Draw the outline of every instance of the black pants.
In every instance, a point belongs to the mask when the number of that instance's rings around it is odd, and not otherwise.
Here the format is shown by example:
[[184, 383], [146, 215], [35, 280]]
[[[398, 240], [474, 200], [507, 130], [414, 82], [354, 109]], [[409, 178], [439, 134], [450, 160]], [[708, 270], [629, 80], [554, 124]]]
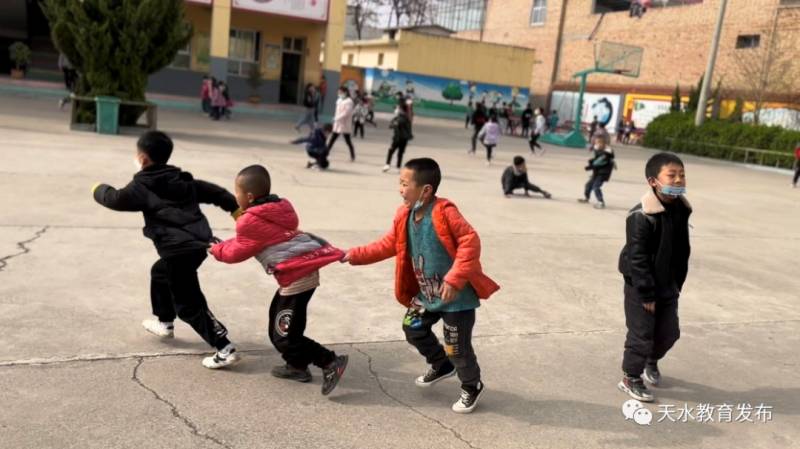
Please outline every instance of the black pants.
[[641, 376], [647, 361], [657, 361], [662, 359], [680, 337], [678, 313], [678, 297], [671, 300], [657, 300], [654, 315], [644, 309], [642, 300], [637, 295], [633, 287], [626, 283], [624, 289], [624, 305], [627, 330], [622, 368], [625, 373], [632, 376]]
[[484, 144], [484, 145], [486, 149], [487, 161], [491, 161], [492, 159], [492, 154], [493, 150], [496, 145], [492, 144]]
[[541, 145], [537, 142], [540, 136], [541, 135], [535, 132], [531, 134], [529, 141], [529, 147], [531, 151], [535, 153], [535, 148], [537, 148], [542, 149]]
[[354, 124], [354, 131], [353, 135], [354, 137], [358, 137], [360, 130], [361, 137], [363, 140], [364, 136], [364, 123], [356, 122]]
[[[480, 369], [471, 342], [472, 332], [475, 321], [475, 309], [457, 312], [433, 312], [427, 311], [416, 320], [404, 319], [403, 328], [407, 341], [417, 349], [434, 369], [439, 369], [449, 360], [455, 367], [462, 386], [473, 387], [477, 385], [480, 380]], [[433, 325], [437, 323], [441, 318], [444, 322], [444, 338], [445, 346], [441, 345], [432, 330]], [[414, 315], [411, 308], [406, 315]]]
[[521, 134], [523, 137], [527, 137], [530, 131], [530, 123], [527, 123], [523, 122], [522, 125], [522, 129]]
[[604, 198], [602, 190], [602, 186], [606, 181], [604, 176], [592, 175], [585, 185], [584, 196], [586, 200], [589, 200], [592, 192], [594, 192], [597, 200], [601, 203], [604, 203]]
[[796, 185], [798, 181], [799, 179], [800, 181], [800, 161], [796, 161], [794, 167], [795, 171], [793, 179], [793, 184]]
[[271, 343], [281, 354], [286, 363], [297, 369], [305, 369], [310, 363], [322, 368], [333, 362], [336, 356], [334, 352], [327, 349], [315, 341], [304, 336], [307, 319], [307, 312], [308, 304], [315, 290], [315, 288], [295, 295], [283, 296], [278, 292], [274, 295], [269, 310], [269, 324], [268, 333]]
[[540, 187], [529, 182], [526, 182], [522, 180], [518, 181], [515, 180], [511, 186], [510, 190], [503, 193], [507, 195], [511, 195], [515, 189], [524, 188], [526, 192], [531, 191], [535, 193], [545, 193]]
[[399, 170], [402, 166], [403, 157], [405, 152], [408, 141], [404, 140], [399, 140], [397, 141], [393, 141], [387, 153], [386, 165], [390, 165], [393, 156], [396, 150], [397, 152], [397, 167]]
[[478, 135], [481, 129], [476, 126], [473, 133], [471, 140], [471, 152], [474, 153], [476, 152], [477, 143], [478, 139]]
[[208, 306], [199, 284], [197, 270], [207, 256], [205, 251], [196, 251], [191, 253], [159, 259], [151, 268], [151, 302], [153, 314], [162, 322], [173, 322], [176, 316], [188, 324], [210, 345], [220, 350], [230, 343], [227, 337], [228, 332], [224, 325], [215, 318]]
[[[350, 134], [346, 133], [342, 134], [346, 143], [348, 146], [350, 152], [351, 160], [355, 160], [355, 152], [354, 147], [351, 140]], [[340, 134], [334, 132], [332, 135], [330, 140], [328, 144], [328, 152], [330, 152], [334, 144], [338, 138]]]

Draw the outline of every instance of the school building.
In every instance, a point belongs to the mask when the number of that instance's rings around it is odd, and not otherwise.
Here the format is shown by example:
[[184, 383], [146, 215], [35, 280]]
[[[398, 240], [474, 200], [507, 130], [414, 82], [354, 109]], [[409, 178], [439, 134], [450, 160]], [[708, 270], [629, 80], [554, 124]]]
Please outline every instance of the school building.
[[[185, 0], [186, 17], [193, 27], [194, 34], [189, 44], [179, 52], [171, 65], [152, 75], [147, 91], [188, 96], [198, 96], [202, 77], [206, 74], [226, 80], [235, 99], [246, 100], [252, 93], [260, 96], [263, 102], [297, 104], [302, 101], [302, 93], [306, 82], [318, 85], [324, 76], [331, 93], [325, 96], [327, 106], [331, 107], [340, 78], [341, 45], [345, 28], [346, 0]], [[33, 49], [33, 60], [29, 71], [30, 77], [60, 79], [57, 69], [58, 53], [50, 41], [48, 24], [35, 0], [4, 0], [0, 5], [0, 43], [22, 40]], [[251, 77], [261, 78], [261, 86], [255, 92], [248, 82]]]
[[[644, 111], [642, 118], [645, 122], [668, 105], [677, 84], [685, 96], [705, 71], [712, 38], [721, 0], [652, 0], [651, 6], [641, 18], [629, 17], [630, 0], [444, 0], [453, 5], [446, 16], [437, 19], [437, 23], [450, 23], [449, 27], [460, 30], [455, 37], [530, 48], [536, 50], [537, 62], [531, 73], [530, 90], [535, 104], [568, 110], [578, 86], [573, 76], [576, 72], [593, 67], [597, 43], [608, 41], [642, 47], [644, 51], [640, 75], [636, 78], [615, 75], [597, 74], [588, 77], [587, 91], [596, 95], [593, 101], [604, 100], [596, 108], [602, 111], [610, 105], [615, 109], [610, 120], [615, 124], [621, 117], [635, 117], [638, 111]], [[727, 102], [723, 112], [732, 110], [735, 97], [752, 100], [755, 91], [753, 66], [759, 66], [766, 58], [776, 60], [768, 74], [767, 96], [777, 121], [794, 122], [800, 128], [799, 100], [790, 94], [800, 92], [800, 0], [729, 0], [723, 28], [713, 85], [720, 81]], [[592, 102], [586, 106], [584, 118], [590, 120], [594, 112]]]

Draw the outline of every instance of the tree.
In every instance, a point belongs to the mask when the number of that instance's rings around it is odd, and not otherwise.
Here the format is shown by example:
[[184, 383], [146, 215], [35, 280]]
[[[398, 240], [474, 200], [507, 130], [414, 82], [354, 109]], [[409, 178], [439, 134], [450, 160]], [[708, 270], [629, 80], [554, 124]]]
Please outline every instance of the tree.
[[704, 76], [701, 76], [699, 80], [696, 88], [692, 87], [690, 91], [687, 107], [687, 112], [695, 112], [697, 109], [699, 101], [700, 93], [702, 89], [703, 80]]
[[742, 97], [737, 97], [735, 104], [734, 109], [728, 119], [729, 121], [738, 123], [742, 122], [744, 105], [744, 101]]
[[464, 95], [458, 82], [451, 82], [443, 89], [442, 94], [443, 98], [449, 100], [451, 105], [453, 104], [453, 101], [457, 101], [462, 100]]
[[[123, 100], [144, 101], [148, 76], [171, 63], [178, 50], [186, 46], [192, 35], [192, 28], [185, 20], [183, 0], [43, 0], [42, 8], [50, 24], [53, 42], [60, 51], [65, 54], [80, 75], [76, 88], [76, 95], [91, 96], [108, 95], [117, 97]], [[124, 125], [135, 124], [142, 112], [139, 108], [123, 108], [120, 112], [120, 123]], [[81, 112], [83, 117], [94, 120], [92, 109], [87, 108]]]
[[435, 0], [383, 0], [383, 4], [390, 8], [390, 12], [388, 16], [387, 28], [392, 28], [392, 19], [395, 22], [394, 27], [399, 27], [403, 25], [416, 26], [428, 24], [432, 23], [435, 12]]
[[351, 6], [353, 24], [356, 30], [358, 40], [362, 40], [362, 34], [365, 27], [369, 24], [374, 23], [377, 18], [377, 13], [375, 9], [376, 3], [374, 0], [348, 0], [348, 5]]
[[681, 99], [680, 86], [677, 84], [671, 100], [670, 112], [681, 112]]

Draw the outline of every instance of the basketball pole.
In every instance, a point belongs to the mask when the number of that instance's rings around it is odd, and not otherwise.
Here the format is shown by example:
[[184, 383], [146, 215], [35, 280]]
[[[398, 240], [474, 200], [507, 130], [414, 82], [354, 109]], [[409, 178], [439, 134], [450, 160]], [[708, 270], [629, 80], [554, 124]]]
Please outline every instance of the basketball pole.
[[699, 127], [703, 124], [706, 118], [706, 112], [710, 86], [712, 81], [719, 45], [724, 17], [728, 0], [722, 0], [720, 7], [715, 30], [712, 40], [708, 62], [703, 81], [696, 112], [695, 125]]

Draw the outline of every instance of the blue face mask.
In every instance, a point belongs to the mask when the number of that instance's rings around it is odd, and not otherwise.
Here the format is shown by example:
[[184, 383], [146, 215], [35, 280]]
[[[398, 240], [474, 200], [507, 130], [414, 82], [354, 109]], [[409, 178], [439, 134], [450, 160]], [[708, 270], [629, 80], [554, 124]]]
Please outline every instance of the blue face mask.
[[423, 198], [422, 200], [424, 193], [424, 189], [422, 194], [421, 194], [419, 199], [413, 204], [412, 208], [412, 212], [415, 212], [421, 209], [424, 205]]
[[686, 194], [686, 187], [681, 187], [668, 185], [664, 185], [657, 181], [660, 187], [660, 193], [675, 198]]

